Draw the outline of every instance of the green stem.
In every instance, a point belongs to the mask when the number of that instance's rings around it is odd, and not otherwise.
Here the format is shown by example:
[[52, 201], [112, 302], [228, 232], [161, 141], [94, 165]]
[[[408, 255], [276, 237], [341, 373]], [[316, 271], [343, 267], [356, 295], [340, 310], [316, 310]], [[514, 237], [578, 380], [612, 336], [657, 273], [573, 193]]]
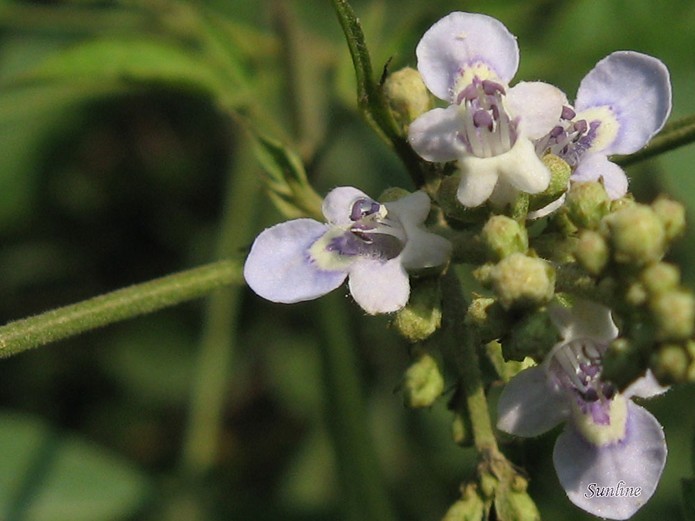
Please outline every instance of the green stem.
[[687, 144], [695, 142], [695, 114], [678, 120], [668, 125], [655, 137], [651, 141], [648, 146], [633, 154], [616, 158], [615, 162], [623, 166], [630, 165], [653, 157]]
[[14, 355], [33, 348], [73, 336], [107, 325], [155, 311], [206, 295], [214, 290], [224, 286], [241, 284], [243, 281], [240, 262], [227, 260], [217, 262], [118, 290], [74, 304], [52, 310], [35, 316], [15, 321], [0, 327], [0, 358]]
[[484, 390], [477, 349], [480, 343], [477, 332], [474, 328], [465, 324], [467, 305], [464, 299], [460, 282], [453, 268], [450, 268], [444, 277], [442, 288], [444, 319], [450, 335], [456, 344], [454, 348], [454, 356], [465, 395], [466, 411], [471, 421], [474, 445], [480, 454], [486, 454], [492, 456], [498, 456], [499, 452]]
[[[235, 362], [238, 352], [237, 336], [241, 295], [241, 287], [230, 287], [210, 295], [207, 304], [196, 369], [193, 379], [188, 421], [182, 449], [181, 467], [184, 474], [195, 478], [204, 476], [217, 462], [221, 432], [223, 411], [230, 397], [227, 389], [237, 366]], [[237, 145], [239, 151], [237, 162], [230, 171], [224, 211], [220, 226], [217, 253], [218, 257], [228, 257], [240, 250], [249, 239], [248, 234], [255, 229], [252, 223], [259, 187], [254, 159], [247, 143], [241, 143]]]
[[359, 374], [359, 361], [353, 343], [353, 333], [348, 326], [348, 314], [345, 308], [345, 299], [336, 292], [323, 298], [321, 305], [317, 306], [319, 319], [324, 341], [321, 349], [327, 418], [334, 442], [341, 488], [347, 513], [346, 518], [352, 521], [389, 521], [395, 519], [382, 478], [369, 430]]

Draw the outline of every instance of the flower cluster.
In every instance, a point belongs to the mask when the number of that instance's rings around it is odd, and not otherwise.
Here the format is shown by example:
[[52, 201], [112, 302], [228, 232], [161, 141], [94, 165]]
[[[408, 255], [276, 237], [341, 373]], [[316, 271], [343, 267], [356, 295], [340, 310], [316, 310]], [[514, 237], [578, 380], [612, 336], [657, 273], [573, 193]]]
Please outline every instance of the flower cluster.
[[418, 154], [428, 161], [441, 162], [455, 161], [461, 177], [457, 198], [466, 207], [476, 207], [489, 200], [498, 207], [511, 202], [518, 191], [533, 194], [543, 192], [549, 185], [551, 174], [540, 158], [548, 154], [559, 156], [571, 166], [573, 181], [602, 180], [611, 198], [619, 198], [627, 192], [627, 179], [621, 168], [608, 160], [608, 155], [633, 153], [643, 147], [664, 124], [671, 108], [671, 91], [668, 70], [658, 59], [636, 52], [624, 51], [612, 53], [597, 64], [581, 82], [573, 108], [563, 92], [551, 85], [540, 82], [521, 82], [511, 87], [507, 85], [517, 70], [519, 55], [516, 40], [500, 22], [486, 15], [454, 12], [434, 24], [424, 35], [417, 47], [418, 68], [426, 85], [435, 96], [449, 104], [446, 108], [436, 108], [422, 115], [410, 125], [409, 141]]
[[[695, 320], [695, 297], [681, 286], [677, 269], [661, 261], [669, 245], [684, 229], [684, 211], [676, 202], [659, 199], [647, 207], [627, 198], [628, 178], [610, 156], [637, 152], [662, 128], [671, 110], [671, 89], [668, 70], [658, 59], [633, 51], [617, 51], [600, 60], [581, 82], [573, 104], [558, 87], [539, 81], [511, 83], [519, 66], [519, 51], [515, 37], [497, 20], [481, 14], [453, 12], [435, 23], [423, 36], [416, 49], [417, 69], [406, 69], [384, 85], [384, 93], [413, 150], [425, 161], [449, 165], [425, 169], [429, 181], [415, 192], [380, 203], [353, 187], [338, 187], [328, 193], [322, 207], [325, 223], [302, 217], [261, 231], [251, 248], [244, 269], [245, 281], [258, 295], [273, 302], [293, 303], [317, 298], [341, 286], [347, 280], [352, 299], [368, 314], [399, 312], [391, 324], [412, 345], [416, 362], [407, 370], [402, 387], [409, 407], [429, 407], [447, 388], [436, 358], [429, 351], [431, 338], [445, 321], [451, 334], [501, 345], [497, 374], [506, 381], [514, 361], [525, 367], [506, 384], [498, 403], [498, 430], [521, 437], [537, 436], [565, 421], [565, 428], [556, 441], [553, 458], [560, 482], [572, 502], [589, 513], [612, 519], [628, 519], [654, 494], [668, 455], [664, 433], [657, 419], [630, 398], [646, 398], [666, 391], [660, 384], [686, 380], [695, 370], [695, 355], [690, 358]], [[487, 458], [478, 471], [495, 477], [469, 486], [455, 508], [480, 513], [494, 505], [503, 518], [533, 517], [522, 476], [498, 463], [504, 459], [487, 445]], [[479, 264], [472, 274], [493, 296], [475, 296], [469, 307], [452, 320], [445, 296], [453, 291], [438, 279], [456, 262]], [[528, 220], [551, 214], [547, 233], [527, 230]], [[434, 109], [426, 90], [444, 103]], [[619, 316], [599, 301], [615, 309], [636, 311]], [[581, 284], [568, 283], [568, 275], [582, 280]], [[451, 403], [461, 400], [466, 393], [457, 392]], [[445, 187], [454, 207], [446, 205]], [[472, 414], [467, 403], [461, 415]], [[437, 221], [436, 232], [426, 224]]]

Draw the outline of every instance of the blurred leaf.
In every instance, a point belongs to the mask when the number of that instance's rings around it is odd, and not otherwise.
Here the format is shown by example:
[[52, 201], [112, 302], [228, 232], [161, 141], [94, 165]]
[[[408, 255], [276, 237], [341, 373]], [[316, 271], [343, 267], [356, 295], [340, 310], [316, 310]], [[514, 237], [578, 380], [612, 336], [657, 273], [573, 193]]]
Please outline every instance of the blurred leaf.
[[223, 106], [227, 108], [238, 106], [246, 100], [246, 94], [240, 85], [232, 85], [196, 54], [162, 41], [142, 38], [144, 39], [97, 39], [78, 44], [49, 57], [32, 70], [15, 79], [21, 82], [42, 81], [62, 81], [103, 86], [104, 82], [120, 84], [137, 83], [155, 83], [199, 89], [210, 94]]
[[133, 513], [143, 502], [149, 485], [146, 477], [122, 458], [75, 436], [58, 434], [38, 418], [6, 412], [0, 415], [0, 445], [4, 448], [0, 455], [0, 518], [5, 519], [16, 516], [28, 521], [94, 521], [119, 519]]
[[295, 152], [278, 141], [254, 132], [255, 146], [255, 152], [258, 159], [267, 175], [265, 179], [271, 198], [281, 212], [290, 218], [305, 217], [311, 217], [323, 220], [321, 209], [322, 199], [309, 184], [304, 167], [299, 157]]

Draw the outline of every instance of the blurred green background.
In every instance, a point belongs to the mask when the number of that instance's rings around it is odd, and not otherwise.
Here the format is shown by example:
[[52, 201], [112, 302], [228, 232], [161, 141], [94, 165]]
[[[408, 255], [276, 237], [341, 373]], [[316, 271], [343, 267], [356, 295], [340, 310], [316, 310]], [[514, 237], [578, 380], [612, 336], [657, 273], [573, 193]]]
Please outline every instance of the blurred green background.
[[[329, 0], [211, 0], [189, 3], [172, 0], [92, 0], [23, 2], [0, 0], [0, 319], [2, 323], [224, 257], [243, 259], [245, 249], [262, 228], [284, 219], [262, 191], [262, 170], [244, 126], [248, 123], [297, 151], [313, 184], [322, 195], [334, 185], [351, 184], [374, 196], [391, 185], [413, 188], [401, 164], [357, 114], [351, 60]], [[382, 318], [365, 317], [342, 295], [322, 302], [283, 306], [266, 303], [244, 288], [233, 288], [200, 300], [0, 361], [0, 520], [345, 520], [346, 480], [338, 470], [335, 448], [341, 426], [335, 397], [325, 390], [332, 374], [324, 351], [338, 333], [351, 355], [337, 371], [357, 380], [364, 401], [366, 422], [379, 463], [372, 476], [351, 476], [356, 482], [384, 482], [397, 520], [438, 520], [458, 495], [458, 485], [473, 472], [474, 454], [453, 444], [445, 396], [431, 410], [406, 410], [396, 389], [408, 362], [408, 348]], [[461, 1], [441, 0], [355, 0], [352, 4], [362, 21], [376, 71], [415, 65], [414, 48], [421, 34], [435, 21], [454, 9], [481, 12], [497, 17], [520, 39], [521, 67], [516, 79], [552, 81], [572, 98], [582, 77], [600, 58], [617, 49], [638, 50], [661, 58], [671, 70], [674, 92], [673, 119], [695, 113], [695, 31], [695, 3], [690, 0]], [[671, 453], [656, 495], [634, 519], [681, 518], [680, 479], [693, 476], [694, 388], [676, 388], [647, 406], [664, 426]], [[545, 519], [590, 519], [566, 500], [551, 463], [554, 432], [523, 445], [505, 440], [510, 458], [530, 471], [531, 491]], [[629, 169], [636, 198], [646, 201], [665, 191], [695, 210], [695, 147], [686, 147]], [[695, 284], [695, 237], [693, 229], [672, 254], [691, 287]], [[366, 447], [341, 447], [359, 458]]]

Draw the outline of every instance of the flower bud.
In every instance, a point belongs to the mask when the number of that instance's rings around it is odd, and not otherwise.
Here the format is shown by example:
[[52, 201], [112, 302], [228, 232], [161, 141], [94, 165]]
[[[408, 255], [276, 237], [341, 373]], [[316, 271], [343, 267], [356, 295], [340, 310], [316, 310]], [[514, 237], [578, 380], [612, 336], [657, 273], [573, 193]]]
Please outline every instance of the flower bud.
[[496, 299], [484, 297], [478, 297], [473, 299], [468, 309], [466, 317], [466, 323], [477, 328], [483, 342], [487, 342], [501, 337], [507, 330], [509, 326], [509, 318], [507, 313], [501, 306]]
[[404, 379], [402, 388], [404, 393], [404, 402], [408, 407], [417, 408], [422, 408], [429, 407], [442, 395], [444, 388], [444, 380], [439, 369], [437, 362], [432, 356], [426, 353], [421, 353], [406, 371], [404, 375]]
[[686, 225], [686, 216], [685, 207], [679, 202], [663, 197], [659, 197], [653, 202], [651, 206], [659, 219], [663, 224], [667, 241], [671, 241], [679, 237], [684, 233]]
[[434, 333], [441, 325], [442, 314], [441, 305], [440, 278], [436, 277], [411, 278], [411, 292], [407, 305], [397, 312], [392, 324], [403, 337], [414, 343], [424, 340]]
[[545, 356], [559, 339], [558, 333], [546, 311], [539, 311], [528, 315], [518, 322], [501, 341], [504, 360], [524, 361], [527, 356], [537, 361], [543, 360]]
[[460, 413], [455, 413], [452, 421], [451, 430], [453, 442], [462, 447], [468, 447], [472, 446], [474, 441], [473, 437], [471, 421], [467, 415]]
[[650, 301], [650, 308], [657, 327], [657, 336], [663, 340], [684, 340], [692, 336], [695, 323], [695, 299], [689, 291], [675, 289], [655, 295]]
[[610, 381], [617, 385], [620, 390], [624, 389], [638, 378], [644, 371], [644, 364], [641, 352], [633, 343], [624, 338], [618, 338], [611, 343], [603, 359], [603, 365], [602, 378]]
[[486, 223], [483, 228], [481, 233], [481, 237], [488, 251], [490, 258], [495, 261], [500, 260], [514, 253], [526, 253], [528, 249], [528, 237], [526, 229], [515, 220], [503, 215], [493, 215]]
[[646, 267], [640, 275], [640, 279], [647, 291], [652, 294], [656, 294], [676, 289], [680, 283], [680, 272], [678, 267], [664, 262], [657, 262]]
[[389, 187], [382, 192], [379, 197], [378, 201], [383, 204], [384, 203], [397, 201], [411, 194], [411, 192], [399, 187]]
[[417, 70], [410, 67], [406, 67], [388, 75], [382, 87], [390, 108], [396, 120], [406, 129], [412, 121], [432, 107], [432, 99], [427, 88], [424, 83], [420, 74]]
[[645, 205], [637, 204], [609, 215], [603, 221], [605, 232], [609, 234], [615, 260], [620, 263], [642, 265], [660, 260], [666, 250], [664, 226], [652, 209]]
[[596, 276], [602, 272], [607, 264], [610, 256], [610, 252], [607, 244], [604, 238], [598, 233], [592, 230], [582, 230], [575, 248], [574, 256], [579, 264], [590, 274]]
[[661, 346], [657, 352], [652, 356], [651, 367], [653, 372], [660, 384], [666, 385], [685, 381], [689, 368], [689, 358], [683, 346], [676, 344], [666, 344]]
[[457, 194], [461, 178], [460, 174], [453, 174], [443, 178], [437, 191], [436, 200], [442, 209], [447, 218], [464, 223], [478, 223], [483, 221], [490, 212], [486, 205], [473, 208], [464, 207], [457, 198]]
[[581, 228], [596, 229], [604, 216], [609, 212], [610, 200], [602, 184], [598, 182], [581, 182], [573, 183], [568, 193], [565, 205], [571, 220], [575, 225]]
[[517, 520], [540, 521], [541, 517], [535, 504], [527, 492], [527, 481], [521, 476], [516, 474], [509, 479], [509, 483], [499, 487], [494, 500], [495, 510], [497, 519], [508, 520]]
[[484, 519], [486, 510], [485, 505], [474, 484], [467, 484], [463, 490], [461, 499], [457, 500], [448, 510], [441, 521], [471, 521]]
[[571, 174], [571, 168], [568, 163], [558, 156], [553, 154], [547, 154], [541, 159], [552, 175], [549, 185], [543, 192], [531, 195], [529, 201], [529, 210], [534, 211], [542, 208], [557, 200], [567, 191]]
[[491, 276], [492, 287], [499, 297], [499, 301], [506, 310], [513, 307], [536, 306], [548, 302], [554, 294], [555, 272], [549, 263], [541, 259], [530, 257], [520, 253], [514, 253], [503, 259], [492, 269]]

